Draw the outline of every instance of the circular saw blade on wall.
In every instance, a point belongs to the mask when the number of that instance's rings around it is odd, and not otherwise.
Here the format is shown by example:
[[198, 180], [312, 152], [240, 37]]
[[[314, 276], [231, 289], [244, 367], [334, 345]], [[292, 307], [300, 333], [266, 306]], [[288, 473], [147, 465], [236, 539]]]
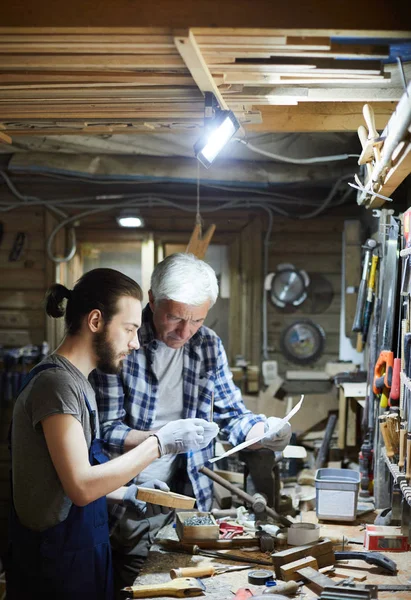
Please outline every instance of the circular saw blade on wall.
[[296, 269], [293, 264], [285, 263], [277, 266], [276, 272], [269, 274], [266, 278], [265, 285], [265, 289], [269, 292], [272, 303], [280, 308], [293, 307], [299, 306], [307, 297], [307, 290], [310, 280], [306, 271]]
[[304, 319], [293, 323], [282, 332], [280, 341], [281, 349], [287, 359], [298, 364], [308, 364], [316, 361], [323, 353], [325, 342], [325, 332], [319, 325], [308, 319]]

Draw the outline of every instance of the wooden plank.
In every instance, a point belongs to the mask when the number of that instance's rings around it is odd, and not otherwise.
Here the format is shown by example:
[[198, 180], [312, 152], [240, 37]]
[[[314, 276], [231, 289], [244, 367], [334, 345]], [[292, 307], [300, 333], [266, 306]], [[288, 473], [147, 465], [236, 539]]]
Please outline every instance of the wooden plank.
[[316, 570], [318, 570], [318, 565], [317, 561], [314, 557], [310, 556], [307, 556], [281, 566], [280, 567], [281, 579], [284, 581], [297, 581], [301, 580], [301, 576], [298, 571], [302, 568], [307, 567], [311, 567]]
[[243, 48], [234, 47], [225, 49], [220, 47], [216, 48], [204, 48], [203, 53], [206, 61], [212, 63], [214, 57], [220, 57], [225, 55], [238, 57], [249, 57], [261, 58], [268, 57], [291, 57], [297, 60], [299, 57], [308, 58], [322, 58], [358, 60], [371, 59], [386, 60], [389, 56], [389, 47], [385, 46], [368, 46], [364, 45], [352, 46], [348, 44], [337, 44], [333, 43], [330, 50], [307, 50], [296, 47], [290, 46], [266, 48], [260, 48], [250, 49], [247, 45]]
[[44, 270], [36, 270], [21, 268], [17, 268], [13, 270], [11, 269], [6, 271], [0, 280], [0, 289], [15, 290], [21, 289], [25, 290], [29, 289], [36, 290], [43, 290], [45, 286], [45, 277]]
[[208, 65], [212, 73], [216, 70], [233, 71], [249, 71], [253, 73], [264, 73], [277, 72], [280, 67], [285, 67], [297, 69], [305, 68], [316, 69], [346, 70], [350, 72], [354, 70], [361, 74], [368, 75], [377, 75], [381, 73], [382, 66], [380, 61], [372, 60], [346, 60], [342, 59], [337, 61], [331, 58], [318, 58], [314, 59], [309, 57], [276, 56], [269, 60], [263, 61], [261, 60], [233, 62], [227, 56], [227, 64], [223, 62], [224, 58], [215, 63], [208, 61]]
[[34, 55], [14, 55], [0, 56], [0, 69], [9, 71], [18, 69], [31, 70], [71, 70], [83, 71], [90, 69], [100, 70], [133, 69], [185, 69], [185, 64], [180, 56], [156, 55], [146, 55], [142, 56], [136, 55], [115, 55], [107, 54], [99, 56], [89, 55], [91, 56], [61, 56], [51, 55], [47, 56]]
[[[23, 109], [19, 111], [6, 110], [2, 111], [2, 118], [5, 120], [11, 120], [18, 119], [27, 122], [34, 120], [39, 121], [43, 119], [49, 121], [52, 119], [63, 119], [68, 122], [71, 119], [84, 119], [91, 120], [112, 118], [119, 119], [130, 119], [134, 120], [141, 119], [151, 119], [170, 120], [182, 117], [181, 111], [140, 111], [137, 115], [135, 110], [125, 108], [121, 110], [99, 109], [100, 110], [92, 109], [80, 109], [76, 112], [70, 113], [70, 117], [67, 117], [67, 112], [61, 110], [50, 110], [48, 114], [40, 111]], [[193, 111], [184, 115], [185, 120], [191, 119], [200, 121], [203, 117], [203, 113]]]
[[[400, 157], [392, 168], [388, 172], [384, 180], [383, 185], [379, 187], [378, 192], [379, 193], [390, 198], [391, 195], [402, 182], [411, 172], [411, 143], [408, 143], [405, 148]], [[370, 206], [377, 207], [377, 202], [379, 200], [376, 196], [374, 201], [373, 199]]]
[[1, 131], [0, 132], [0, 143], [11, 144], [12, 144], [12, 138], [7, 134]]
[[65, 26], [61, 27], [49, 26], [0, 26], [0, 34], [9, 35], [13, 36], [18, 35], [49, 36], [61, 35], [68, 36], [78, 36], [80, 40], [84, 36], [90, 35], [93, 36], [108, 36], [109, 38], [120, 35], [133, 36], [139, 35], [150, 36], [166, 36], [171, 34], [169, 27], [131, 27], [133, 26], [119, 27], [113, 26], [97, 27], [85, 26], [81, 26], [69, 27]]
[[39, 329], [44, 327], [45, 319], [44, 310], [4, 310], [0, 309], [0, 329]]
[[[0, 83], [7, 83], [0, 86], [2, 91], [2, 97], [8, 97], [5, 93], [7, 91], [19, 90], [19, 97], [32, 97], [33, 90], [39, 90], [43, 89], [52, 90], [70, 90], [78, 88], [80, 90], [87, 88], [109, 88], [120, 89], [122, 94], [124, 88], [129, 88], [145, 86], [194, 86], [194, 83], [190, 75], [183, 75], [164, 73], [139, 73], [127, 75], [120, 75], [116, 77], [115, 73], [108, 76], [103, 72], [100, 74], [89, 74], [68, 73], [66, 77], [64, 74], [52, 74], [49, 78], [45, 73], [38, 77], [32, 74], [20, 73], [0, 73]], [[214, 78], [219, 84], [223, 83], [223, 76]], [[27, 93], [21, 92], [27, 89]], [[39, 83], [43, 81], [48, 83]]]
[[44, 297], [44, 290], [16, 290], [0, 290], [0, 309], [26, 309], [33, 310], [42, 308]]
[[191, 31], [187, 31], [180, 35], [176, 36], [174, 40], [181, 57], [198, 87], [203, 93], [208, 92], [213, 93], [221, 109], [227, 110], [227, 106], [209, 70], [194, 36]]
[[41, 344], [44, 340], [44, 329], [18, 330], [14, 330], [0, 329], [0, 344], [6, 347], [15, 347], [28, 345], [33, 344]]
[[[56, 82], [61, 84], [70, 82], [79, 83], [113, 83], [118, 84], [123, 83], [131, 85], [137, 81], [155, 82], [163, 77], [171, 82], [174, 78], [178, 81], [185, 81], [188, 77], [187, 75], [163, 73], [145, 73], [125, 71], [110, 72], [110, 71], [93, 72], [73, 71], [68, 72], [64, 71], [59, 72], [55, 71], [17, 72], [0, 71], [0, 83], [7, 83], [11, 84], [20, 82], [27, 84], [31, 83], [40, 84], [43, 82], [51, 83]], [[156, 82], [152, 85], [159, 85]]]
[[169, 56], [178, 54], [176, 48], [167, 44], [156, 47], [148, 46], [144, 44], [78, 44], [74, 45], [66, 44], [55, 44], [45, 45], [17, 43], [19, 44], [2, 44], [0, 41], [0, 55], [19, 54], [23, 54], [27, 55], [34, 54], [39, 55], [44, 54], [63, 55], [67, 54], [72, 55], [82, 54], [83, 56], [91, 54], [96, 55], [101, 54], [106, 55], [108, 54], [113, 55], [165, 55]]
[[250, 24], [245, 27], [227, 27], [219, 26], [214, 28], [196, 26], [191, 29], [196, 36], [212, 36], [219, 35], [223, 37], [240, 36], [290, 36], [308, 38], [320, 36], [323, 37], [337, 37], [363, 39], [365, 38], [382, 39], [382, 40], [395, 38], [408, 40], [411, 36], [411, 31], [406, 31], [403, 29], [399, 29], [392, 31], [385, 27], [377, 30], [366, 28], [345, 29], [315, 28], [286, 28], [278, 27], [274, 28], [262, 27], [255, 28]]
[[[32, 234], [31, 232], [27, 231], [27, 226], [21, 229], [26, 235], [26, 239], [24, 244], [23, 253], [25, 249], [30, 250], [42, 250], [44, 245], [44, 241], [40, 234], [36, 233]], [[2, 250], [10, 251], [15, 241], [16, 237], [16, 233], [8, 233], [7, 229], [3, 236], [2, 245]]]
[[229, 246], [229, 262], [230, 284], [229, 313], [229, 343], [228, 356], [229, 364], [235, 364], [235, 356], [241, 353], [241, 316], [242, 312], [241, 305], [241, 285], [240, 262], [240, 256], [241, 248], [238, 234]]
[[347, 418], [347, 399], [345, 396], [344, 391], [341, 386], [339, 389], [339, 406], [338, 429], [338, 449], [344, 450], [346, 446], [346, 440]]
[[[260, 106], [256, 103], [254, 107], [260, 109], [263, 121], [261, 124], [254, 123], [245, 125], [245, 130], [255, 132], [280, 131], [314, 132], [323, 131], [357, 131], [358, 126], [363, 124], [362, 103], [346, 102], [338, 104], [322, 102], [304, 103], [295, 106], [280, 107], [274, 106]], [[375, 105], [376, 128], [381, 128], [381, 123], [385, 124], [395, 109], [395, 103], [382, 103]]]
[[341, 272], [341, 255], [335, 254], [329, 256], [319, 253], [310, 253], [309, 259], [301, 249], [299, 252], [291, 253], [285, 247], [282, 251], [278, 250], [277, 252], [270, 253], [269, 260], [269, 267], [270, 271], [275, 271], [276, 267], [279, 263], [290, 263], [299, 269], [303, 269], [323, 274], [331, 274]]
[[356, 73], [354, 70], [350, 73], [343, 71], [339, 74], [337, 70], [307, 69], [293, 72], [291, 71], [286, 72], [282, 66], [277, 73], [262, 73], [240, 72], [242, 71], [224, 73], [224, 83], [228, 85], [237, 84], [259, 86], [264, 86], [281, 82], [288, 83], [295, 83], [294, 79], [301, 83], [302, 82], [312, 85], [315, 80], [320, 80], [327, 84], [336, 80], [340, 80], [344, 83], [354, 79], [357, 85], [368, 82], [374, 82], [377, 84], [387, 80], [384, 75], [365, 75]]
[[326, 232], [322, 232], [321, 237], [316, 233], [307, 233], [305, 231], [295, 236], [290, 236], [286, 233], [276, 233], [271, 242], [271, 252], [274, 252], [278, 249], [286, 249], [287, 253], [299, 252], [302, 251], [306, 254], [316, 253], [323, 253], [328, 256], [341, 253], [342, 243], [340, 238], [336, 239], [335, 234]]
[[[42, 209], [33, 209], [22, 206], [11, 211], [7, 212], [1, 214], [1, 220], [3, 224], [5, 232], [10, 233], [16, 233], [20, 231], [29, 230], [30, 234], [37, 233], [42, 233], [44, 228], [44, 217]], [[3, 246], [0, 250], [4, 250]]]
[[[337, 319], [335, 314], [322, 314], [310, 315], [308, 312], [304, 317], [310, 318], [323, 328], [327, 336], [331, 334], [339, 335], [340, 331], [339, 323], [339, 319]], [[268, 326], [271, 333], [278, 335], [287, 327], [301, 318], [301, 315], [296, 316], [295, 314], [284, 314], [282, 315], [271, 315], [268, 320]]]
[[146, 29], [134, 34], [116, 34], [111, 32], [109, 28], [106, 33], [81, 33], [81, 29], [76, 29], [76, 33], [59, 34], [47, 32], [46, 35], [37, 28], [34, 28], [31, 33], [21, 34], [17, 33], [13, 33], [17, 28], [8, 29], [8, 34], [3, 34], [1, 38], [1, 43], [15, 43], [40, 44], [44, 46], [50, 46], [56, 43], [74, 45], [88, 43], [93, 43], [110, 45], [112, 43], [134, 44], [136, 43], [147, 46], [161, 46], [166, 45], [174, 48], [173, 38], [169, 29], [160, 34], [143, 33]]
[[9, 261], [9, 251], [0, 250], [0, 270], [8, 270], [22, 267], [33, 270], [44, 270], [44, 264], [45, 256], [44, 252], [37, 250], [32, 250], [27, 248], [22, 251], [18, 261]]

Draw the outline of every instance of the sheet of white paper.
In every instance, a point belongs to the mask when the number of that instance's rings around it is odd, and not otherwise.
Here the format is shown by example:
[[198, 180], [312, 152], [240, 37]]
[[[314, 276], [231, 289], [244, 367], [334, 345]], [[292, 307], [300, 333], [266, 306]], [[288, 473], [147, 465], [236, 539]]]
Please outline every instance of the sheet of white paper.
[[[265, 433], [260, 436], [253, 438], [242, 443], [229, 450], [223, 454], [219, 456], [213, 458], [208, 461], [210, 463], [216, 462], [221, 459], [237, 452], [243, 449], [260, 441], [265, 435]], [[301, 395], [300, 401], [296, 404], [290, 412], [280, 421], [278, 425], [278, 429], [280, 429], [284, 423], [288, 422], [298, 411], [300, 409], [304, 399], [304, 395]]]

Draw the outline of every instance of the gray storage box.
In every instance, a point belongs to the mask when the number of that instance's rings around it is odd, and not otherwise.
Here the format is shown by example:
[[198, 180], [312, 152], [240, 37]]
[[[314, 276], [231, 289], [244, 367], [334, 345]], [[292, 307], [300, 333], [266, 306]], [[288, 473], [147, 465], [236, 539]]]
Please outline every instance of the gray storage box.
[[356, 517], [358, 492], [359, 491], [360, 473], [354, 470], [346, 469], [322, 468], [317, 470], [315, 479], [316, 493], [316, 514], [319, 519], [338, 521], [354, 521]]

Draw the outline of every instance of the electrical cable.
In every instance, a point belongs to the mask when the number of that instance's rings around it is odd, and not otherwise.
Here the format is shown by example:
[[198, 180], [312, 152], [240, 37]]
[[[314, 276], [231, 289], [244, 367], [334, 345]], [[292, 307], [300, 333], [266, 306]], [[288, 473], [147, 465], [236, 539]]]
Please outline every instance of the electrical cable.
[[346, 154], [336, 155], [317, 157], [306, 158], [300, 159], [295, 158], [287, 157], [263, 150], [249, 143], [247, 140], [238, 138], [233, 138], [233, 141], [236, 141], [244, 145], [252, 151], [259, 154], [278, 161], [287, 163], [292, 164], [313, 164], [317, 163], [338, 161], [342, 160], [346, 160], [350, 158], [357, 158], [361, 155], [355, 154]]
[[[63, 219], [50, 234], [47, 244], [47, 252], [50, 259], [54, 262], [59, 263], [68, 262], [76, 253], [76, 239], [74, 227], [70, 228], [71, 248], [65, 257], [58, 257], [53, 255], [52, 246], [55, 237], [62, 228], [84, 218], [91, 215], [124, 207], [146, 207], [165, 206], [186, 212], [199, 214], [199, 195], [200, 181], [197, 179], [197, 199], [196, 206], [186, 206], [170, 199], [182, 200], [181, 195], [166, 194], [156, 195], [146, 193], [101, 195], [55, 200], [46, 200], [33, 196], [26, 196], [21, 193], [4, 171], [0, 171], [1, 176], [11, 192], [21, 202], [15, 203], [8, 203], [0, 202], [0, 212], [5, 212], [18, 208], [40, 205], [46, 207]], [[213, 212], [235, 208], [261, 208], [269, 213], [269, 226], [264, 243], [265, 247], [266, 258], [268, 262], [268, 246], [272, 228], [273, 212], [288, 218], [306, 219], [315, 217], [322, 213], [334, 198], [339, 186], [348, 176], [343, 176], [337, 180], [324, 201], [311, 212], [300, 215], [292, 214], [278, 207], [274, 202], [280, 198], [285, 202], [304, 204], [304, 200], [293, 196], [288, 197], [282, 194], [266, 192], [261, 190], [253, 190], [253, 194], [267, 198], [267, 202], [260, 199], [239, 197], [225, 201], [220, 198], [209, 198], [214, 202], [222, 202], [218, 205], [202, 206], [202, 212]], [[245, 192], [250, 193], [250, 189], [201, 183], [205, 187], [234, 192]], [[66, 208], [86, 208], [90, 209], [73, 216], [69, 216], [55, 205], [62, 205]], [[92, 201], [112, 201], [116, 204], [108, 203], [96, 208]], [[336, 205], [343, 203], [352, 190], [348, 190]], [[83, 204], [90, 201], [90, 205]]]

